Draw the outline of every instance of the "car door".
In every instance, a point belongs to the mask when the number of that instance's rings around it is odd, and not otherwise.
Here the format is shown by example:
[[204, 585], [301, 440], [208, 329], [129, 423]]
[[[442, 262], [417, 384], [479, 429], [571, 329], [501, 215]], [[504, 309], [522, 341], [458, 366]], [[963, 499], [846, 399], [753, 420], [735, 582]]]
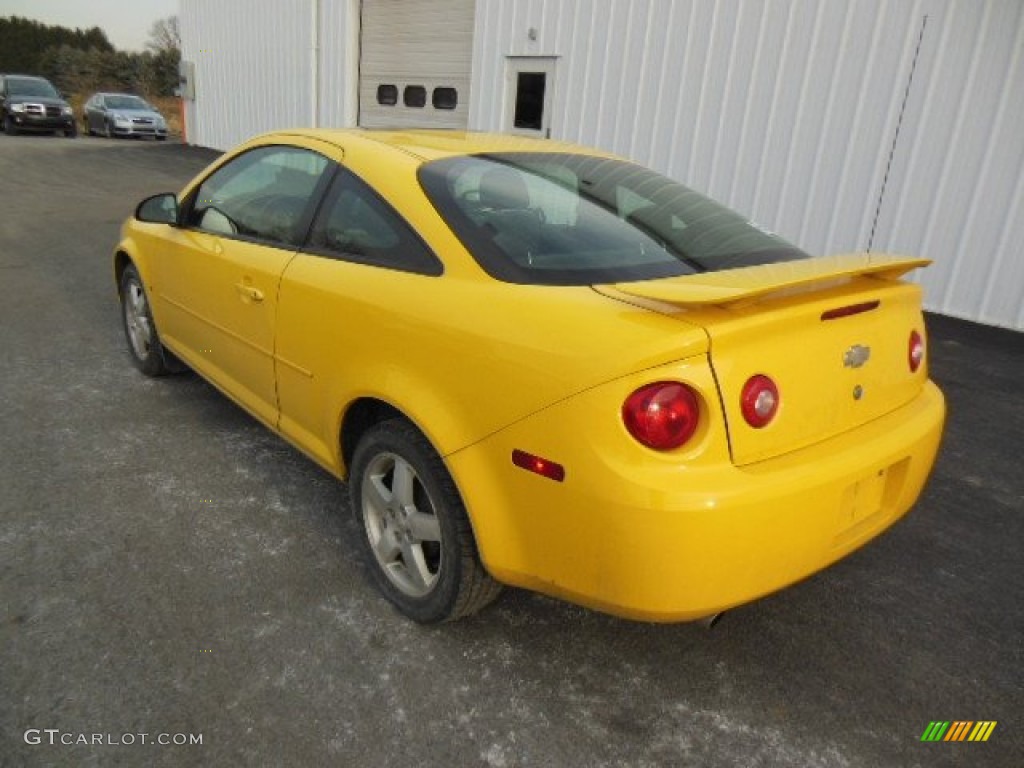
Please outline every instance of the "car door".
[[156, 297], [164, 341], [187, 362], [267, 424], [276, 426], [278, 408], [275, 381], [274, 341], [278, 286], [282, 272], [302, 240], [330, 163], [321, 154], [295, 147], [274, 145], [252, 149], [212, 172], [183, 203], [183, 226], [171, 231], [172, 241], [161, 260], [156, 282]]
[[401, 324], [409, 321], [399, 309], [407, 302], [414, 304], [434, 288], [429, 282], [444, 271], [442, 264], [400, 214], [366, 183], [344, 167], [339, 167], [319, 208], [306, 245], [288, 265], [279, 287], [279, 318], [276, 347], [281, 432], [326, 466], [334, 466], [338, 438], [333, 409], [378, 376], [381, 381], [401, 374], [386, 361], [401, 361], [420, 330], [402, 331]]

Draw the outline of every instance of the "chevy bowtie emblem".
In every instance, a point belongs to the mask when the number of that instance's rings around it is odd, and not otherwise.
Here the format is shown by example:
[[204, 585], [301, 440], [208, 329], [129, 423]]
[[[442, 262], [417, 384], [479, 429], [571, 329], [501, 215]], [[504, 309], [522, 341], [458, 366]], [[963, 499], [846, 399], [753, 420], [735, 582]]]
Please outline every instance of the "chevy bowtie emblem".
[[843, 358], [844, 366], [852, 368], [858, 368], [864, 365], [870, 357], [871, 352], [870, 347], [856, 344], [845, 351]]

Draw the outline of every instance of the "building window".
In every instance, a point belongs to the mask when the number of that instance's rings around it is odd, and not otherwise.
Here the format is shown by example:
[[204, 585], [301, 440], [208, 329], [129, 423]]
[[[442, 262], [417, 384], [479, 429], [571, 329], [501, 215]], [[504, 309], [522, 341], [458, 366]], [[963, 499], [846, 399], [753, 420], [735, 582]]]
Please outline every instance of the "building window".
[[433, 90], [432, 97], [432, 104], [435, 109], [442, 110], [455, 110], [458, 102], [456, 89], [449, 87], [438, 87]]
[[398, 100], [398, 88], [394, 85], [388, 84], [378, 85], [377, 92], [377, 101], [379, 105], [392, 106], [396, 105]]
[[423, 108], [426, 103], [426, 89], [422, 86], [415, 85], [405, 86], [403, 97], [403, 102], [406, 107]]
[[540, 131], [543, 127], [543, 114], [546, 84], [546, 72], [519, 72], [517, 76], [514, 122], [514, 128], [535, 130]]

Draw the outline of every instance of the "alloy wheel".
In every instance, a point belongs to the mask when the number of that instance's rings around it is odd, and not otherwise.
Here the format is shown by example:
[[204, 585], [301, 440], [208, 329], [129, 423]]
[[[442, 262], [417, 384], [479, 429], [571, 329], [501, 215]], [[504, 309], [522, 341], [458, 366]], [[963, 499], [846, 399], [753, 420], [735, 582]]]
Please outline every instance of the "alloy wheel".
[[151, 353], [153, 336], [148, 314], [146, 295], [140, 284], [133, 280], [128, 283], [124, 304], [125, 322], [133, 352], [140, 361], [145, 361]]
[[362, 510], [366, 534], [377, 562], [388, 579], [399, 591], [410, 597], [421, 597], [431, 592], [439, 579], [442, 563], [441, 528], [430, 495], [412, 465], [402, 457], [393, 453], [380, 453], [369, 462], [364, 472], [362, 486]]

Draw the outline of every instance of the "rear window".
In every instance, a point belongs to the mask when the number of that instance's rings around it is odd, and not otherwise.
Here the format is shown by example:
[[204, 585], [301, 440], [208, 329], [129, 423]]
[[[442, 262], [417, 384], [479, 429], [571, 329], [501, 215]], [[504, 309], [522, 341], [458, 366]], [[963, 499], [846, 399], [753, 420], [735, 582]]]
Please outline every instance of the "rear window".
[[561, 153], [504, 153], [448, 158], [425, 164], [419, 171], [420, 182], [431, 201], [482, 267], [496, 279], [520, 284], [581, 285], [650, 279], [807, 258], [807, 254], [774, 234], [762, 230], [737, 213], [657, 173], [625, 161]]

